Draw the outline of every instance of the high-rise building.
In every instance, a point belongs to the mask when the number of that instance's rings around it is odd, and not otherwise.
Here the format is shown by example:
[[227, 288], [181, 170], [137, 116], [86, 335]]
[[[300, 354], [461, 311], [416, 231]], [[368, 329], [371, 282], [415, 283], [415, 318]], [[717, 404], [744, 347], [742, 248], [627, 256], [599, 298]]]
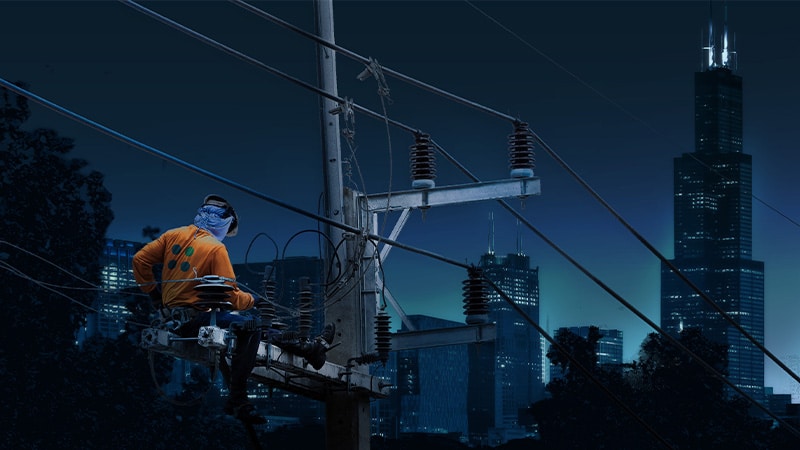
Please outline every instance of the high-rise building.
[[[764, 262], [752, 260], [752, 156], [743, 152], [743, 113], [742, 78], [734, 72], [733, 54], [727, 47], [727, 30], [723, 35], [723, 49], [715, 49], [713, 31], [710, 27], [705, 69], [695, 74], [695, 151], [674, 159], [674, 258], [670, 261], [686, 278], [762, 344], [764, 333]], [[757, 400], [763, 399], [764, 381], [764, 356], [758, 348], [666, 265], [661, 266], [661, 327], [674, 335], [688, 327], [700, 327], [705, 336], [716, 342], [728, 345], [728, 366], [729, 380]]]
[[[489, 293], [489, 321], [496, 323], [496, 341], [468, 347], [470, 359], [468, 398], [468, 421], [470, 440], [476, 443], [498, 444], [521, 431], [519, 412], [544, 396], [541, 335], [498, 293], [490, 288]], [[530, 318], [539, 323], [539, 288], [538, 267], [530, 268], [530, 257], [522, 253], [519, 244], [517, 254], [509, 254], [503, 257], [495, 255], [492, 242], [488, 253], [481, 257], [479, 266], [487, 278], [491, 280]]]
[[131, 241], [111, 239], [106, 239], [106, 244], [101, 255], [101, 290], [94, 304], [95, 312], [87, 315], [86, 325], [79, 331], [78, 338], [79, 343], [91, 336], [101, 336], [107, 338], [116, 338], [125, 330], [127, 318], [132, 314], [125, 306], [125, 302], [129, 300], [129, 296], [121, 294], [125, 290], [130, 290], [137, 285], [133, 275], [132, 262], [133, 255], [144, 244]]
[[[457, 344], [392, 352], [385, 368], [376, 367], [371, 372], [388, 375], [393, 386], [389, 397], [372, 403], [372, 426], [375, 433], [388, 438], [397, 438], [401, 434], [431, 433], [467, 436], [467, 391], [468, 367], [467, 346], [472, 344]], [[408, 319], [416, 331], [422, 331], [462, 326], [463, 323], [422, 315], [409, 315]], [[404, 323], [399, 333], [410, 331]]]

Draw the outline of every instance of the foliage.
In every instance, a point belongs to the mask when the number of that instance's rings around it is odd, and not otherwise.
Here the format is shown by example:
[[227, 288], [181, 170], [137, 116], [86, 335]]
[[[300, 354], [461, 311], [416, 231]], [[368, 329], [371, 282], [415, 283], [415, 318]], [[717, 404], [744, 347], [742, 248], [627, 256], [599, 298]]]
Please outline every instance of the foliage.
[[[752, 449], [780, 448], [787, 436], [770, 429], [770, 422], [751, 415], [749, 405], [745, 399], [730, 395], [725, 382], [670, 339], [655, 333], [650, 334], [641, 345], [639, 360], [624, 369], [599, 366], [594, 356], [600, 330], [594, 328], [586, 340], [569, 332], [556, 335], [556, 340], [565, 351], [551, 350], [548, 355], [554, 365], [564, 371], [564, 377], [555, 379], [546, 387], [551, 397], [531, 405], [530, 412], [537, 420], [542, 443], [545, 448], [633, 448], [638, 449], [659, 448], [698, 449], [741, 448], [742, 442]], [[707, 340], [698, 329], [686, 329], [679, 335], [678, 342], [720, 374], [725, 374], [727, 367], [727, 347]], [[575, 361], [584, 367], [595, 381], [581, 371], [576, 370]]]
[[[0, 93], [0, 233], [0, 294], [5, 318], [0, 351], [0, 395], [3, 399], [0, 414], [5, 425], [0, 431], [0, 440], [4, 448], [124, 449], [133, 448], [247, 448], [245, 433], [231, 430], [238, 422], [220, 420], [221, 410], [205, 405], [188, 409], [177, 408], [159, 395], [150, 373], [147, 355], [138, 347], [134, 329], [115, 340], [89, 339], [79, 349], [75, 337], [96, 297], [106, 230], [114, 217], [110, 207], [111, 194], [104, 187], [101, 173], [86, 170], [87, 161], [66, 158], [74, 142], [49, 129], [24, 130], [23, 126], [32, 113], [25, 98], [4, 89]], [[134, 321], [147, 323], [148, 309], [133, 301]]]
[[22, 433], [32, 433], [28, 436], [34, 444], [59, 439], [64, 433], [63, 418], [72, 416], [75, 406], [70, 395], [73, 391], [68, 369], [78, 364], [80, 357], [75, 341], [75, 334], [85, 317], [86, 307], [93, 302], [94, 292], [86, 289], [99, 283], [99, 255], [104, 245], [103, 236], [113, 217], [109, 206], [111, 195], [103, 186], [103, 176], [95, 170], [85, 174], [86, 161], [64, 157], [73, 147], [73, 142], [48, 129], [25, 130], [21, 127], [30, 116], [30, 110], [26, 99], [3, 89], [0, 93], [0, 157], [0, 210], [3, 270], [0, 274], [0, 294], [4, 310], [3, 345], [0, 349], [0, 372], [2, 376], [3, 416], [12, 418], [17, 427], [4, 433], [5, 444], [19, 442]]

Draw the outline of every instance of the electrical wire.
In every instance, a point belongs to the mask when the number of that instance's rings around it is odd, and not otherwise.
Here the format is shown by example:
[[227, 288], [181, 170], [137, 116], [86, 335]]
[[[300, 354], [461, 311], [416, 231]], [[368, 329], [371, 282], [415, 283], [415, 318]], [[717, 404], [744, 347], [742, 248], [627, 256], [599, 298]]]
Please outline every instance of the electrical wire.
[[[372, 61], [371, 59], [359, 55], [347, 49], [325, 40], [318, 36], [303, 30], [275, 16], [257, 8], [241, 0], [228, 0], [232, 3], [256, 15], [304, 36], [305, 37], [314, 41], [319, 44], [334, 50], [338, 53], [362, 63], [369, 67]], [[461, 104], [473, 108], [502, 119], [508, 120], [514, 122], [516, 118], [463, 98], [388, 68], [382, 66], [382, 72], [403, 81]]]
[[[373, 235], [369, 235], [371, 238], [375, 238], [380, 241], [386, 243], [390, 243], [394, 246], [425, 255], [434, 258], [432, 259], [447, 260], [442, 257], [431, 252], [426, 251], [419, 249], [413, 249], [398, 242], [390, 240]], [[306, 213], [298, 211], [298, 209], [291, 206], [292, 205], [287, 205], [282, 202], [276, 201], [272, 199], [263, 198], [262, 194], [262, 199], [269, 201], [280, 206], [288, 207], [286, 208], [298, 212], [304, 215], [308, 215], [311, 213]], [[4, 80], [0, 80], [0, 84], [3, 84], [11, 90], [20, 93], [20, 91], [15, 90], [13, 85], [11, 86]], [[196, 167], [190, 166], [194, 170], [199, 173], [208, 175], [210, 173], [202, 169]], [[41, 102], [42, 99], [37, 96], [37, 98], [27, 97], [42, 104], [49, 107], [47, 101]], [[142, 147], [141, 145], [133, 145], [152, 153], [153, 148], [146, 146]], [[90, 124], [94, 128], [99, 130], [107, 134], [108, 129], [104, 127], [100, 126], [100, 128]], [[347, 229], [343, 228], [342, 224], [336, 223], [328, 223], [331, 225], [336, 226], [340, 228]], [[123, 2], [130, 6], [135, 5], [135, 3], [131, 2]], [[116, 132], [111, 132], [112, 137], [115, 137]], [[391, 120], [390, 123], [395, 124], [397, 123]], [[57, 107], [55, 111], [60, 112]], [[223, 49], [228, 49], [228, 48], [223, 46]], [[157, 157], [159, 152], [156, 151]], [[326, 219], [321, 217], [318, 219]], [[182, 164], [185, 166], [187, 165], [184, 163]], [[229, 184], [233, 182], [228, 182], [227, 184]], [[250, 193], [255, 194], [254, 191]], [[324, 222], [327, 220], [321, 220]], [[363, 109], [362, 107], [358, 109]], [[166, 159], [171, 159], [170, 157]], [[368, 113], [374, 114], [370, 112]], [[322, 93], [319, 94], [323, 95]], [[163, 158], [163, 152], [162, 155]]]
[[[652, 252], [697, 293], [752, 343], [791, 377], [800, 383], [800, 377], [789, 368], [778, 358], [739, 324], [716, 303], [697, 287], [634, 229], [606, 202], [565, 163], [539, 136], [534, 133], [536, 139], [558, 163], [570, 173], [586, 189], [649, 250]], [[320, 38], [240, 0], [228, 0], [233, 3], [259, 16], [305, 36], [344, 55], [368, 64], [371, 60]], [[552, 63], [570, 75], [585, 86], [607, 101], [613, 104], [656, 133], [656, 130], [571, 72], [498, 21], [473, 4], [468, 0], [463, 0], [469, 5]], [[413, 84], [427, 89], [455, 101], [477, 108], [501, 118], [508, 120], [516, 121], [516, 118], [495, 111], [473, 102], [467, 101], [445, 91], [438, 89], [389, 69], [383, 68], [386, 73]], [[796, 225], [800, 224], [767, 203], [753, 195], [755, 199]], [[452, 163], [456, 160], [448, 158]]]
[[[506, 201], [501, 199], [497, 202], [507, 210], [523, 224], [580, 271], [596, 284], [608, 293], [621, 304], [680, 349], [696, 359], [710, 373], [721, 380], [744, 398], [771, 417], [785, 426], [788, 430], [800, 438], [800, 432], [742, 390], [722, 374], [717, 371], [674, 337], [657, 325], [644, 314], [599, 279], [568, 254], [539, 230]], [[443, 155], [450, 159], [475, 183], [481, 181], [465, 167], [459, 163], [443, 148], [433, 141], [431, 141]], [[517, 307], [513, 307], [517, 310], [521, 310]]]
[[0, 240], [0, 245], [6, 245], [34, 257], [47, 264], [65, 273], [73, 278], [78, 280], [86, 284], [92, 288], [98, 288], [96, 285], [72, 273], [52, 262], [34, 253], [5, 240]]
[[[559, 165], [563, 168], [594, 198], [606, 209], [640, 242], [708, 304], [755, 346], [786, 373], [800, 384], [800, 377], [795, 373], [744, 328], [712, 299], [692, 282], [624, 219], [559, 156], [552, 149], [547, 143], [531, 130], [536, 140]], [[660, 134], [646, 123], [572, 73], [495, 19], [473, 4], [468, 0], [463, 0], [468, 4], [499, 26], [562, 70], [569, 74], [578, 81], [592, 91], [653, 131]], [[784, 214], [779, 212], [780, 215], [796, 225], [800, 225]], [[778, 213], [777, 209], [763, 202], [767, 206]], [[761, 200], [752, 195], [753, 199]], [[696, 156], [691, 156], [697, 160]]]
[[496, 284], [483, 273], [481, 276], [487, 284], [493, 288], [504, 300], [515, 311], [531, 326], [537, 330], [546, 340], [562, 354], [589, 379], [594, 383], [621, 408], [630, 415], [663, 445], [667, 448], [673, 448], [668, 442], [637, 413], [632, 409], [606, 386], [587, 368], [581, 364], [574, 355], [573, 355], [543, 329], [512, 299]]
[[[477, 6], [469, 0], [462, 0], [467, 4], [492, 22], [514, 37], [524, 45], [534, 51], [556, 67], [564, 72], [588, 89], [655, 134], [665, 139], [672, 141], [670, 137], [665, 135], [635, 114], [627, 109], [619, 103], [610, 98], [574, 73], [569, 70], [509, 28]], [[800, 223], [759, 197], [751, 193], [752, 198], [766, 207], [779, 215], [792, 224], [800, 228]], [[698, 159], [693, 153], [686, 153], [691, 157], [695, 159], [700, 163], [710, 170], [725, 178], [714, 169]], [[673, 142], [672, 146], [679, 147], [681, 146]]]
[[[715, 302], [705, 294], [631, 226], [598, 194], [547, 145], [539, 136], [534, 133], [534, 137], [541, 146], [588, 191], [598, 201], [618, 220], [644, 245], [678, 276], [705, 301], [709, 304], [726, 320], [730, 323], [757, 348], [774, 362], [791, 377], [800, 383], [800, 378], [778, 358], [748, 332]], [[522, 41], [517, 35], [473, 5], [469, 1], [465, 0], [471, 6], [477, 9], [500, 26]], [[579, 81], [610, 102], [616, 104], [601, 93], [573, 75]], [[748, 395], [744, 396], [765, 411], [767, 410]], [[544, 54], [539, 52], [543, 56], [551, 62], [566, 71], [564, 68]], [[728, 384], [743, 395], [743, 391], [731, 383]], [[796, 222], [788, 218], [785, 214], [778, 213], [795, 224]], [[765, 205], [777, 212], [776, 209], [762, 201]], [[539, 50], [531, 46], [535, 51]], [[754, 196], [757, 201], [761, 200]]]
[[80, 306], [88, 310], [97, 313], [101, 313], [98, 310], [68, 295], [63, 293], [56, 289], [52, 285], [40, 281], [28, 275], [5, 261], [0, 261], [0, 268], [2, 268], [16, 276], [31, 282], [45, 290], [49, 291], [63, 297]]
[[[0, 261], [0, 268], [4, 269], [13, 275], [28, 281], [48, 291], [65, 298], [71, 302], [93, 313], [103, 316], [115, 318], [115, 315], [95, 308], [80, 301], [57, 289], [76, 289], [69, 286], [61, 286], [41, 281], [25, 273], [21, 270], [5, 261]], [[0, 241], [1, 242], [10, 245], [35, 257], [69, 274], [79, 280], [86, 281], [70, 273], [65, 269], [39, 256], [6, 241]], [[79, 288], [82, 290], [93, 290], [99, 292], [109, 292], [104, 288], [95, 286], [90, 288]], [[150, 325], [131, 321], [127, 322], [133, 325], [146, 327]], [[144, 296], [144, 294], [131, 294], [135, 296]]]
[[[342, 104], [347, 100], [331, 94], [308, 83], [291, 76], [260, 61], [221, 43], [168, 18], [133, 1], [129, 0], [117, 0], [126, 5], [173, 28], [186, 34], [208, 45], [255, 66], [281, 78], [316, 93], [337, 103]], [[394, 120], [386, 118], [371, 110], [351, 102], [353, 110], [354, 110], [366, 115], [375, 119], [387, 121], [394, 126], [403, 129], [411, 134], [416, 131], [410, 127]]]
[[[313, 218], [333, 226], [355, 233], [361, 233], [361, 230], [306, 211], [258, 192], [199, 167], [192, 165], [152, 147], [130, 138], [51, 102], [29, 91], [0, 78], [0, 84], [10, 90], [50, 109], [139, 149], [179, 165], [195, 172], [209, 177], [234, 188], [276, 205], [280, 206], [302, 215]], [[427, 250], [421, 249], [373, 234], [363, 233], [365, 237], [381, 242], [465, 269], [471, 266]]]
[[[271, 241], [275, 249], [275, 257], [273, 258], [273, 262], [278, 259], [279, 255], [279, 250], [277, 244], [273, 238], [266, 233], [260, 232], [255, 235], [251, 240], [246, 250], [244, 258], [244, 264], [247, 269], [250, 273], [257, 274], [259, 273], [249, 268], [248, 263], [248, 256], [252, 246], [259, 236], [264, 236]], [[267, 274], [265, 268], [264, 279], [268, 281], [271, 277], [271, 272]]]
[[729, 314], [697, 286], [681, 271], [621, 216], [562, 159], [536, 134], [532, 132], [538, 143], [580, 184], [620, 222], [632, 235], [695, 292], [708, 304], [713, 308], [729, 323], [735, 328], [757, 348], [795, 380], [800, 382], [800, 377], [789, 368], [776, 356], [746, 330]]

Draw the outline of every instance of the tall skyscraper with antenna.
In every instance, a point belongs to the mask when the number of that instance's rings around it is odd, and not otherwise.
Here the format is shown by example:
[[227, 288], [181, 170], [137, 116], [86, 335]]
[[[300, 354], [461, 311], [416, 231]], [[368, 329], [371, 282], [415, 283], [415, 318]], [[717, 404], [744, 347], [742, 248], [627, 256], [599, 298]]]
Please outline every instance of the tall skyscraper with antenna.
[[[670, 262], [697, 287], [758, 341], [763, 344], [764, 328], [764, 262], [752, 260], [752, 156], [743, 152], [743, 111], [742, 78], [735, 73], [735, 53], [728, 48], [727, 22], [723, 30], [720, 50], [715, 45], [712, 15], [709, 25], [709, 35], [703, 66], [695, 75], [695, 151], [674, 159], [674, 258]], [[666, 265], [661, 266], [661, 327], [674, 334], [687, 327], [700, 327], [707, 338], [728, 345], [728, 379], [758, 401], [764, 398], [764, 355], [757, 347]]]
[[[519, 419], [520, 412], [544, 396], [541, 335], [531, 326], [496, 292], [490, 288], [489, 296], [489, 320], [496, 325], [496, 341], [468, 346], [469, 356], [469, 371], [467, 405], [467, 415], [470, 440], [474, 443], [496, 445], [513, 438], [524, 437], [525, 430]], [[489, 251], [481, 257], [479, 266], [485, 275], [509, 296], [529, 317], [538, 322], [540, 309], [538, 267], [531, 268], [530, 257], [523, 253], [518, 232], [516, 252], [501, 256], [495, 255], [494, 242], [494, 219], [490, 216]]]

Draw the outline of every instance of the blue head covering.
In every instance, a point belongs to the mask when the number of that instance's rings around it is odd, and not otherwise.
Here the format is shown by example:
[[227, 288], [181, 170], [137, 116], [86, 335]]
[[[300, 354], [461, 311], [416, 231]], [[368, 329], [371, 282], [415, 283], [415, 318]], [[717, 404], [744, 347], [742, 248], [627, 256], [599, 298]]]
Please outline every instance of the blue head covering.
[[208, 231], [221, 242], [227, 234], [233, 220], [232, 216], [221, 218], [226, 213], [225, 209], [217, 206], [209, 205], [204, 205], [198, 209], [198, 212], [194, 219], [194, 224], [198, 227]]

